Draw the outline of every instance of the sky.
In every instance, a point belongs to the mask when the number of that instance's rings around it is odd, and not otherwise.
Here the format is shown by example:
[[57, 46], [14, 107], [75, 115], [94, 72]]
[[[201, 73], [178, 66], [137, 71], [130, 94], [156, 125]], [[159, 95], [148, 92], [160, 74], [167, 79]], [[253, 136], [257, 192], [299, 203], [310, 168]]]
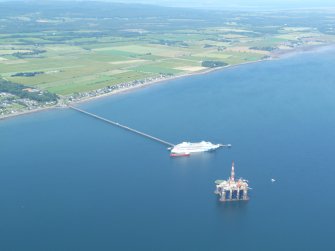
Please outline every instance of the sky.
[[326, 8], [328, 7], [335, 8], [335, 0], [103, 0], [113, 2], [136, 3], [151, 4], [160, 5], [178, 7], [188, 7], [210, 9], [214, 9], [221, 8], [219, 9], [233, 8], [237, 9], [242, 8], [260, 9], [277, 8], [283, 9], [290, 8]]
[[[100, 1], [107, 2], [130, 3], [134, 3], [147, 4], [167, 6], [174, 7], [181, 7], [207, 9], [233, 9], [237, 10], [239, 9], [243, 10], [246, 9], [263, 10], [270, 9], [297, 9], [320, 8], [330, 8], [335, 9], [335, 0], [43, 0], [43, 2], [60, 1]], [[11, 1], [16, 1], [14, 0], [0, 0], [0, 2]], [[20, 0], [23, 1], [35, 1], [40, 2], [37, 0]]]

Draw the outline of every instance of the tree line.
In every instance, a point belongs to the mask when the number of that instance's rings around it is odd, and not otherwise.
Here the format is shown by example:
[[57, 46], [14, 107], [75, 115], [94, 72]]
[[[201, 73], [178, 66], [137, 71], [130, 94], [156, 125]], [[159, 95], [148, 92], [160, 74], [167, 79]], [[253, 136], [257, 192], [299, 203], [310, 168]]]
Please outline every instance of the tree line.
[[40, 102], [56, 102], [59, 98], [56, 94], [45, 91], [30, 92], [26, 89], [31, 87], [25, 85], [14, 83], [13, 82], [2, 79], [0, 79], [0, 92], [3, 92], [12, 94], [17, 96], [21, 98], [26, 98]]

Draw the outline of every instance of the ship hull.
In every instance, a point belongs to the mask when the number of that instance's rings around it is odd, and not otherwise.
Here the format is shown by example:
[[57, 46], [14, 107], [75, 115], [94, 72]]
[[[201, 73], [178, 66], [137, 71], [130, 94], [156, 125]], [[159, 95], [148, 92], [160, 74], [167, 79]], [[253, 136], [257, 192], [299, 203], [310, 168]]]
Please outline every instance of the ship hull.
[[170, 157], [189, 157], [190, 155], [190, 153], [183, 153], [177, 154], [179, 153], [172, 153], [171, 152]]

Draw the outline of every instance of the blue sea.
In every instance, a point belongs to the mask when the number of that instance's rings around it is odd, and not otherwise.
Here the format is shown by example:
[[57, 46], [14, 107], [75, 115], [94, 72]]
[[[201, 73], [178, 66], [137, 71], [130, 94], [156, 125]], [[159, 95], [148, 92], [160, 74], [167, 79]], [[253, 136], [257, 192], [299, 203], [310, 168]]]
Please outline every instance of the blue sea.
[[[36, 113], [0, 121], [0, 250], [10, 251], [137, 250], [256, 250], [302, 250], [335, 251], [335, 245], [335, 60], [335, 49], [325, 49], [319, 51], [290, 55], [277, 60], [245, 65], [205, 74], [183, 78], [78, 105], [82, 109], [89, 111], [174, 143], [205, 140], [215, 143], [231, 143], [232, 148], [192, 156], [188, 158], [170, 158], [166, 146], [68, 109], [62, 109]], [[234, 159], [236, 176], [246, 178], [252, 188], [249, 202], [220, 203], [214, 192], [216, 179], [226, 179]]]

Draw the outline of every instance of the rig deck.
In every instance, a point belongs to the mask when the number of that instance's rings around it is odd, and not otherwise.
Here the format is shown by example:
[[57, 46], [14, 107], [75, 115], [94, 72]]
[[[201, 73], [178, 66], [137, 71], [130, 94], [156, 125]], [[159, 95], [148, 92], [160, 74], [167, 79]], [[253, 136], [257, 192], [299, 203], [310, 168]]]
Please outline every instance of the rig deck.
[[248, 194], [248, 190], [250, 189], [248, 185], [248, 181], [241, 178], [235, 181], [235, 177], [234, 162], [232, 164], [231, 176], [227, 179], [229, 180], [215, 180], [216, 186], [215, 194], [219, 195], [219, 200], [223, 202], [230, 201], [249, 200]]

